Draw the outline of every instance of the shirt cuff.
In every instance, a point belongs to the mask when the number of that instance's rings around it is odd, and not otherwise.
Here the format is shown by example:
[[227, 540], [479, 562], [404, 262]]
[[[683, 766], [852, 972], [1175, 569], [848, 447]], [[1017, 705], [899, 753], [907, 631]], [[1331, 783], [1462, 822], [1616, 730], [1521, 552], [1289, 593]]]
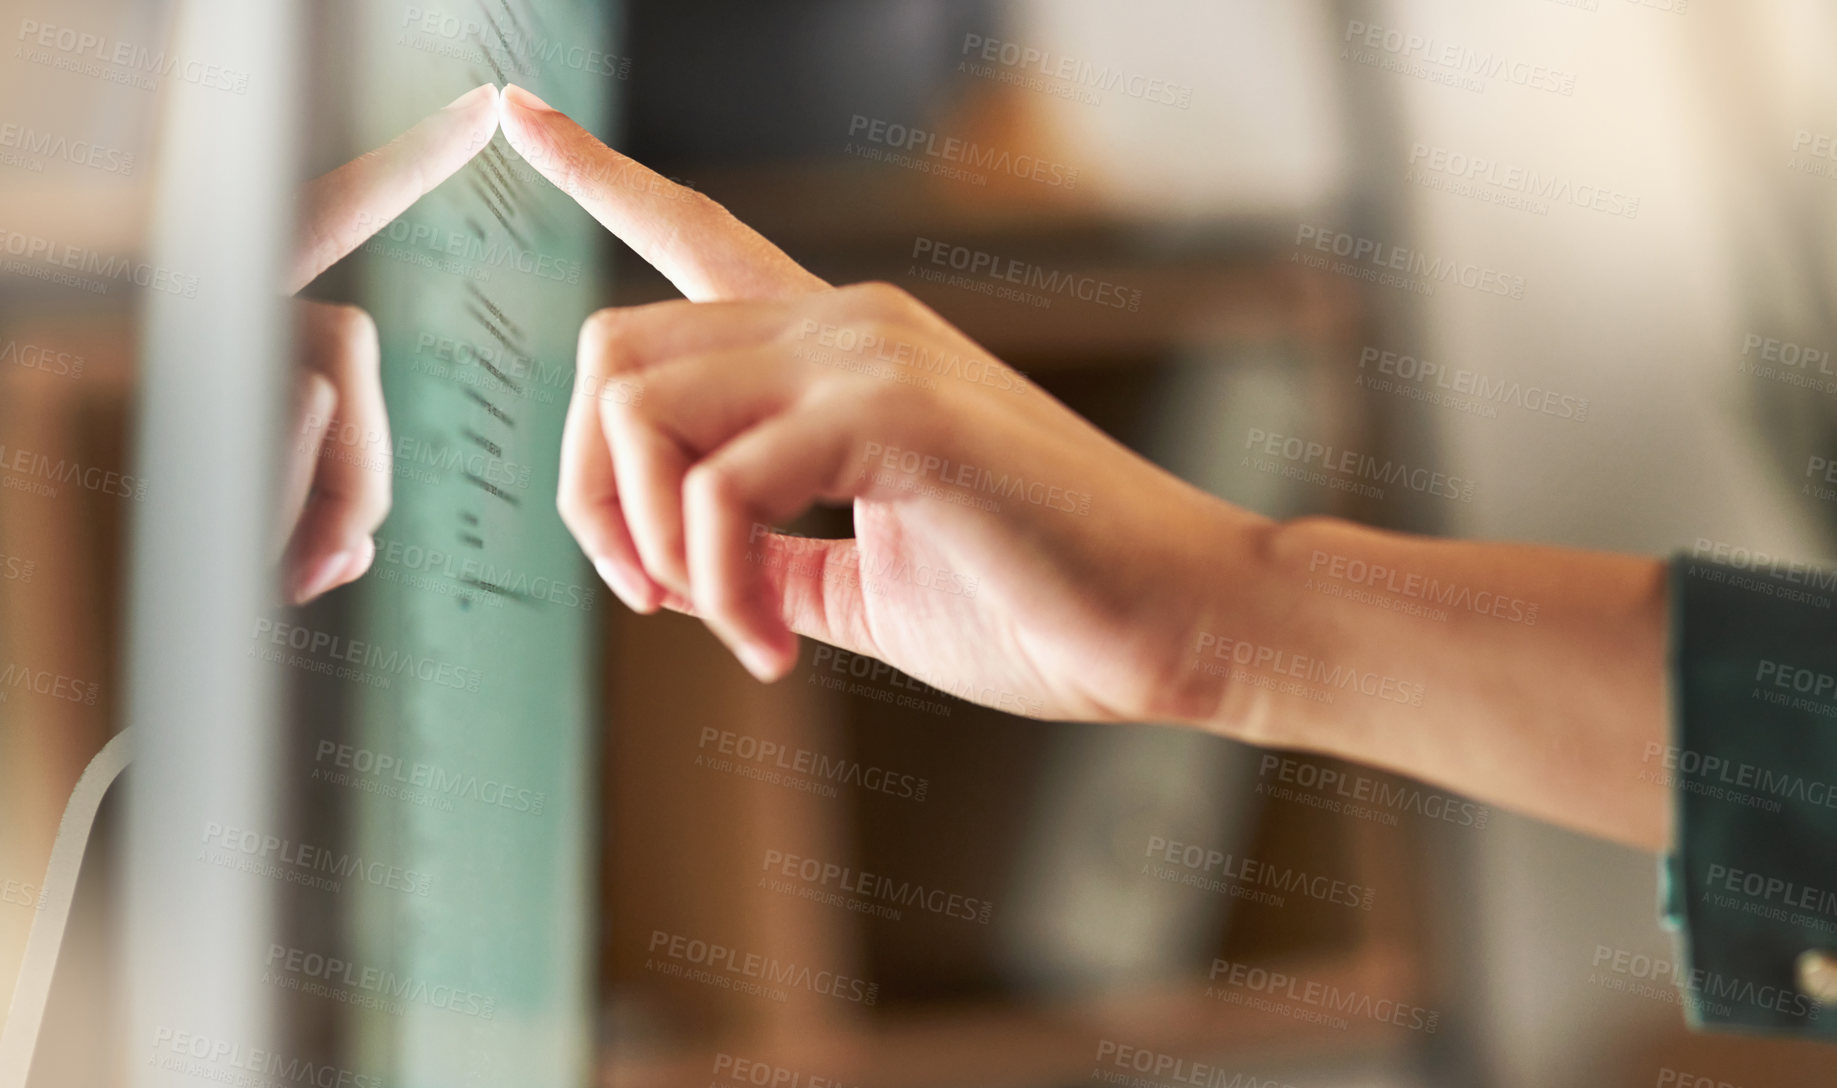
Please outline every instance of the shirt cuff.
[[1680, 961], [1674, 970], [1692, 1026], [1837, 1039], [1837, 988], [1829, 983], [1837, 968], [1837, 603], [1837, 575], [1798, 565], [1742, 568], [1679, 556], [1669, 568], [1672, 743], [1646, 755], [1646, 768], [1673, 790], [1675, 836], [1672, 851], [1661, 861], [1660, 902], [1667, 923], [1679, 931]]

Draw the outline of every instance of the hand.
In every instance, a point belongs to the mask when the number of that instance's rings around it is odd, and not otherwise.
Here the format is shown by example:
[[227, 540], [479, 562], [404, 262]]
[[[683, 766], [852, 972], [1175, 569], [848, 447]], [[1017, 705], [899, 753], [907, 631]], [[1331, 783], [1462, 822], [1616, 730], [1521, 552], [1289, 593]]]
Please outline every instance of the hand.
[[[296, 337], [298, 360], [289, 443], [276, 525], [276, 551], [284, 549], [285, 591], [290, 603], [301, 604], [360, 577], [374, 561], [373, 535], [390, 508], [392, 469], [388, 422], [381, 383], [378, 336], [370, 315], [356, 307], [296, 299]], [[488, 84], [469, 92], [387, 144], [305, 185], [300, 199], [301, 222], [286, 277], [286, 291], [296, 293], [469, 161], [490, 141], [497, 124], [496, 88]]]
[[[1007, 367], [903, 291], [883, 283], [831, 288], [707, 198], [671, 183], [615, 151], [514, 85], [503, 94], [502, 124], [512, 147], [680, 288], [689, 300], [596, 312], [580, 331], [577, 390], [564, 429], [558, 509], [614, 593], [639, 613], [663, 606], [694, 612], [764, 681], [782, 677], [796, 662], [795, 632], [884, 661], [954, 695], [1038, 717], [1105, 720], [1208, 717], [1216, 708], [1217, 683], [1191, 667], [1195, 634], [1215, 617], [1202, 589], [1246, 567], [1261, 519], [1214, 500], [1130, 452]], [[853, 502], [854, 539], [814, 541], [766, 531], [817, 503]]]

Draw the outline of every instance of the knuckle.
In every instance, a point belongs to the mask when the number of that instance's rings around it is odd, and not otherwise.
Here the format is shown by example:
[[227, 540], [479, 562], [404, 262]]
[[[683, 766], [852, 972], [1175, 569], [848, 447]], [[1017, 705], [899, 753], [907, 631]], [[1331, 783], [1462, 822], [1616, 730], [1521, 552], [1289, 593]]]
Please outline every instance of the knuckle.
[[583, 357], [598, 351], [615, 337], [623, 312], [619, 307], [607, 307], [594, 312], [583, 321], [579, 337], [579, 350]]
[[884, 281], [867, 281], [843, 288], [842, 292], [866, 312], [882, 318], [893, 318], [905, 315], [914, 303], [911, 296], [901, 288]]
[[631, 320], [630, 311], [616, 306], [595, 311], [583, 321], [577, 346], [578, 381], [584, 383], [582, 391], [597, 392], [599, 378], [627, 368], [628, 348], [625, 335]]
[[[807, 393], [813, 405], [821, 407], [825, 418], [852, 420], [856, 423], [881, 425], [894, 420], [926, 417], [925, 404], [930, 392], [923, 385], [892, 381], [875, 375], [840, 375], [837, 380], [812, 385]], [[887, 338], [883, 342], [893, 343], [893, 333], [876, 331]]]
[[367, 311], [359, 307], [341, 304], [332, 308], [329, 313], [332, 333], [338, 348], [337, 357], [339, 361], [354, 368], [357, 372], [366, 374], [380, 370], [380, 341], [375, 321]]
[[301, 371], [297, 380], [297, 390], [295, 395], [296, 413], [303, 431], [312, 430], [323, 431], [329, 424], [330, 418], [337, 402], [337, 388], [325, 374], [315, 371]]
[[691, 467], [685, 474], [683, 480], [683, 491], [686, 502], [692, 506], [719, 502], [726, 496], [729, 485], [728, 473], [718, 464], [710, 461], [703, 461]]
[[681, 487], [682, 508], [686, 526], [718, 519], [716, 512], [739, 504], [739, 488], [732, 469], [715, 461], [703, 461], [691, 467], [684, 475]]
[[340, 335], [350, 340], [367, 340], [373, 342], [377, 339], [377, 328], [373, 318], [365, 309], [354, 305], [338, 304], [331, 308], [330, 313]]
[[928, 397], [928, 391], [922, 387], [902, 385], [884, 381], [876, 381], [869, 386], [856, 391], [857, 402], [854, 408], [855, 418], [880, 423], [899, 418], [927, 418], [923, 405]]
[[732, 622], [740, 612], [743, 601], [743, 593], [740, 587], [727, 578], [719, 576], [696, 578], [689, 587], [689, 595], [697, 610], [708, 624], [719, 634], [725, 631], [733, 631], [736, 625]]

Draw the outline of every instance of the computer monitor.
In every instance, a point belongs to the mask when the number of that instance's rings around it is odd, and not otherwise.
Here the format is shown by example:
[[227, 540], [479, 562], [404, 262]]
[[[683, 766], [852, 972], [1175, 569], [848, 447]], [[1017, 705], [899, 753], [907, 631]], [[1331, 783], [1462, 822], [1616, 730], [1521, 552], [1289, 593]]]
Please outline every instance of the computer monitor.
[[[33, 936], [50, 976], [22, 978], [0, 1050], [0, 1086], [53, 1084], [100, 1063], [145, 1086], [303, 1073], [361, 1085], [578, 1084], [590, 1078], [596, 719], [591, 671], [595, 583], [553, 509], [557, 451], [580, 320], [605, 302], [601, 233], [575, 205], [520, 162], [501, 138], [345, 261], [314, 291], [367, 309], [377, 324], [390, 417], [394, 502], [369, 577], [305, 610], [278, 607], [268, 522], [287, 429], [291, 308], [278, 289], [301, 174], [319, 168], [301, 133], [330, 133], [340, 162], [381, 144], [478, 82], [520, 82], [595, 128], [611, 117], [620, 82], [612, 6], [563, 0], [483, 0], [442, 11], [350, 3], [237, 5], [194, 0], [175, 5], [163, 56], [242, 73], [246, 80], [163, 80], [150, 267], [185, 270], [195, 291], [145, 294], [134, 471], [147, 488], [133, 515], [124, 734], [73, 800], [61, 875], [71, 912], [43, 911]], [[103, 927], [62, 922], [114, 917], [120, 942]]]

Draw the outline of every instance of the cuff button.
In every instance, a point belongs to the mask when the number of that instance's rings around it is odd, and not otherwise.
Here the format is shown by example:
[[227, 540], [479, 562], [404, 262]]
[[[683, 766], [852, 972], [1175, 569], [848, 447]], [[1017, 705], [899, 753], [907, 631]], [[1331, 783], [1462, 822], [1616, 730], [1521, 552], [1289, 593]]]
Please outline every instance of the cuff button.
[[1797, 958], [1797, 978], [1799, 990], [1823, 1006], [1837, 1004], [1837, 954], [1827, 950], [1812, 949], [1804, 952]]

